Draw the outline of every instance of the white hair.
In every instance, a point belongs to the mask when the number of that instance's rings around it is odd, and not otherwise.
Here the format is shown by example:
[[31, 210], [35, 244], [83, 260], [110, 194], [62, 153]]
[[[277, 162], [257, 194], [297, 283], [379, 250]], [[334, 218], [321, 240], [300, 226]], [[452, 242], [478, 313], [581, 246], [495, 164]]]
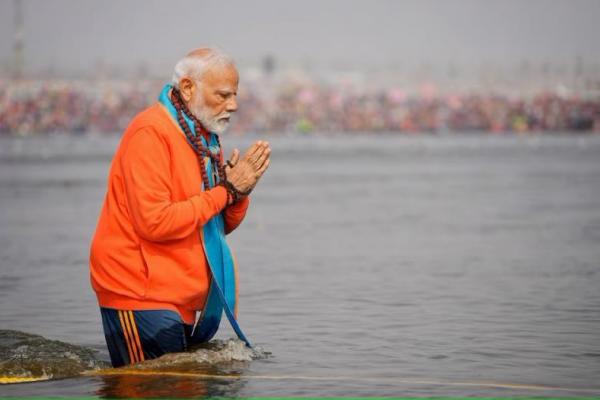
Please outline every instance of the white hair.
[[232, 59], [218, 49], [210, 48], [208, 54], [203, 56], [193, 55], [188, 55], [181, 59], [176, 63], [172, 77], [172, 84], [175, 88], [179, 88], [179, 83], [182, 78], [187, 77], [200, 81], [204, 73], [211, 67], [218, 65], [235, 65]]

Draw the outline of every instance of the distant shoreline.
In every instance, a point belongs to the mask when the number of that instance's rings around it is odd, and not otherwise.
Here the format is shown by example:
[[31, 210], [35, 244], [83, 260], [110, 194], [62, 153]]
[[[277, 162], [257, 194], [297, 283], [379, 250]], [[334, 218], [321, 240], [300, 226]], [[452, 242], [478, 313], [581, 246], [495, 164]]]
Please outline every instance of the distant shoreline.
[[[230, 134], [240, 136], [252, 133], [263, 135], [326, 135], [339, 132], [358, 134], [416, 134], [420, 133], [451, 134], [457, 132], [500, 134], [513, 133], [600, 132], [600, 95], [581, 96], [563, 86], [531, 95], [508, 95], [486, 90], [462, 92], [441, 92], [433, 82], [425, 83], [417, 93], [395, 85], [385, 89], [375, 89], [341, 82], [327, 83], [310, 80], [289, 80], [273, 81], [257, 79], [242, 84], [238, 94], [239, 110], [234, 116]], [[54, 81], [42, 80], [0, 81], [0, 135], [26, 136], [58, 132], [107, 134], [123, 131], [137, 113], [154, 103], [164, 82], [154, 80], [148, 81]]]

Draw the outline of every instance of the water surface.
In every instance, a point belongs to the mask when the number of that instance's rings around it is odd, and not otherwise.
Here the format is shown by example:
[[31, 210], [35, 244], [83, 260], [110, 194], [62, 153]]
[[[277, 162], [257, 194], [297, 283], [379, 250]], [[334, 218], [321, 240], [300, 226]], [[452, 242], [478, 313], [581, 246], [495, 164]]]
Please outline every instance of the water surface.
[[[248, 396], [309, 395], [600, 395], [600, 197], [600, 136], [345, 136], [272, 139], [273, 164], [254, 193], [247, 220], [229, 239], [240, 263], [240, 323], [251, 340], [273, 356], [247, 363], [213, 366], [197, 376], [119, 376], [89, 377], [0, 387], [0, 395], [165, 395], [181, 397], [205, 395]], [[107, 171], [119, 137], [59, 136], [47, 138], [0, 138], [0, 328], [26, 331], [97, 349], [107, 359], [97, 304], [89, 283], [87, 262], [89, 245], [104, 195]], [[224, 146], [247, 145], [250, 139], [223, 137]], [[225, 339], [235, 335], [225, 324], [217, 337]], [[489, 385], [507, 383], [525, 386]]]

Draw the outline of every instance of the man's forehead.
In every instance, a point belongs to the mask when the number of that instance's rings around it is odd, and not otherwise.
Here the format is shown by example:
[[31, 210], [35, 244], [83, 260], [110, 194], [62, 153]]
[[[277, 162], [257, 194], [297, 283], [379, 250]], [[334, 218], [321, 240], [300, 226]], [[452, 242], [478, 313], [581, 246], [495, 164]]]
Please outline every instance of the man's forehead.
[[219, 86], [227, 86], [229, 87], [238, 85], [239, 77], [237, 70], [234, 65], [227, 64], [225, 65], [217, 65], [209, 67], [202, 76], [202, 80], [205, 84]]

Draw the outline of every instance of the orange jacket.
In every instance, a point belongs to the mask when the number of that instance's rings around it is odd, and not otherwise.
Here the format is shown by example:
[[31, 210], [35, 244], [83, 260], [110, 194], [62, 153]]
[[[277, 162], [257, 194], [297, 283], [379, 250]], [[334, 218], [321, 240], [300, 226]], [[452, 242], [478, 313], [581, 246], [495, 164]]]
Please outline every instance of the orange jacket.
[[124, 133], [110, 167], [107, 192], [91, 247], [90, 261], [91, 281], [101, 307], [132, 310], [167, 309], [178, 312], [187, 324], [194, 323], [195, 311], [203, 308], [210, 282], [210, 273], [201, 242], [201, 227], [211, 218], [224, 210], [226, 234], [236, 228], [244, 218], [249, 202], [248, 198], [226, 208], [227, 196], [226, 190], [220, 186], [205, 191], [201, 191], [201, 178], [199, 160], [178, 125], [163, 106], [157, 103], [136, 116]]

